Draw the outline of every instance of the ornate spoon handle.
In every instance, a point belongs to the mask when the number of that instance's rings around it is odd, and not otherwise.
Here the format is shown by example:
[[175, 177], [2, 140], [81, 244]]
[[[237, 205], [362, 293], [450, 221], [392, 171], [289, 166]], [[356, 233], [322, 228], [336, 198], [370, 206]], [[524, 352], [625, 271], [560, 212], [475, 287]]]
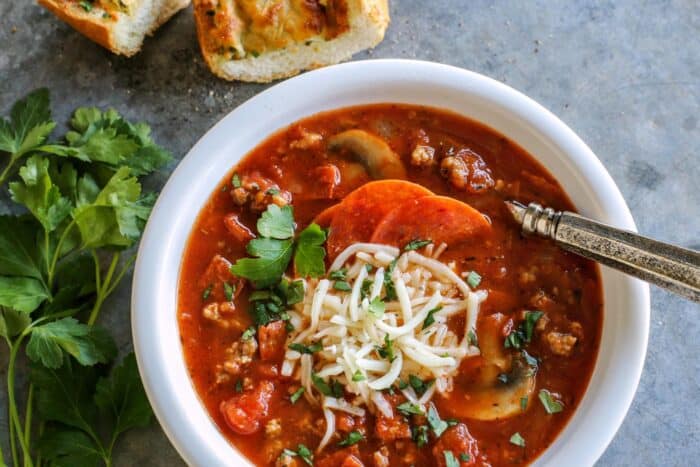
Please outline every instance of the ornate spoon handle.
[[505, 202], [525, 234], [535, 234], [555, 240], [558, 245], [567, 250], [679, 294], [696, 302], [700, 302], [700, 252], [687, 249], [654, 240], [634, 233], [609, 226], [567, 211], [561, 212], [532, 203], [528, 207], [516, 202]]

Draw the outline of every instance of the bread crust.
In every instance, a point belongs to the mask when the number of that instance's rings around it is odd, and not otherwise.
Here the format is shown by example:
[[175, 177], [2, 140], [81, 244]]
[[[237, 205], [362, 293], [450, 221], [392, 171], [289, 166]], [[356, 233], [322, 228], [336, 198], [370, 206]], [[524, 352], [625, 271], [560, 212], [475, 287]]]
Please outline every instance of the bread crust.
[[[364, 49], [376, 46], [382, 40], [390, 20], [387, 0], [344, 0], [345, 12], [349, 17], [340, 19], [347, 22], [347, 28], [331, 39], [305, 48], [303, 44], [295, 43], [283, 49], [264, 53], [260, 58], [227, 59], [212, 50], [211, 43], [225, 35], [224, 31], [212, 29], [209, 25], [210, 18], [206, 14], [220, 2], [234, 2], [238, 0], [193, 0], [198, 39], [203, 57], [212, 72], [223, 79], [265, 83], [295, 75], [305, 70], [317, 68], [337, 63]], [[239, 18], [234, 17], [230, 22], [230, 29], [241, 28], [242, 24]], [[343, 42], [342, 50], [335, 52], [330, 50], [333, 42], [338, 43]], [[365, 35], [360, 40], [356, 37], [350, 42], [343, 40], [346, 35]]]
[[[121, 19], [121, 14], [112, 14], [118, 16], [107, 19], [93, 15], [75, 7], [75, 2], [68, 0], [38, 0], [39, 4], [50, 11], [77, 31], [93, 41], [116, 54], [131, 57], [141, 50], [141, 42], [134, 48], [126, 47], [118, 43], [115, 33], [115, 28]], [[156, 30], [176, 13], [189, 5], [190, 0], [172, 0], [167, 3], [147, 31], [147, 35], [152, 35]]]

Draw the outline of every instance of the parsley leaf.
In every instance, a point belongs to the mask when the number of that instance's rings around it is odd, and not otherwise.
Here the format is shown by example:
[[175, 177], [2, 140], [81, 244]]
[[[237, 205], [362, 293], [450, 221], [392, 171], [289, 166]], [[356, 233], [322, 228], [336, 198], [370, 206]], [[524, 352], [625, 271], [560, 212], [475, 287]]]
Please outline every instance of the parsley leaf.
[[64, 318], [33, 327], [27, 349], [27, 356], [33, 361], [40, 362], [47, 368], [59, 368], [64, 362], [64, 352], [72, 356], [83, 365], [93, 365], [97, 363], [109, 363], [115, 356], [117, 350], [113, 340], [103, 328], [87, 325], [79, 322], [73, 318]]
[[290, 403], [295, 404], [303, 394], [305, 391], [305, 387], [301, 387], [295, 391], [290, 397]]
[[563, 409], [563, 404], [555, 399], [551, 393], [551, 392], [545, 389], [540, 389], [538, 396], [545, 410], [549, 414], [553, 414], [561, 412]]
[[326, 252], [322, 245], [326, 240], [326, 233], [317, 223], [313, 223], [308, 226], [299, 234], [294, 258], [294, 265], [298, 274], [303, 277], [322, 277], [325, 273], [325, 260]]
[[42, 88], [32, 92], [23, 99], [15, 103], [11, 110], [10, 120], [0, 119], [0, 151], [10, 153], [13, 161], [40, 145], [51, 132], [56, 124], [51, 121], [49, 93], [47, 89]]
[[293, 237], [295, 227], [292, 207], [287, 205], [280, 208], [280, 207], [274, 204], [269, 204], [257, 222], [257, 229], [261, 236], [281, 240], [286, 240]]
[[351, 431], [345, 439], [338, 443], [338, 446], [351, 446], [363, 440], [364, 440], [364, 435], [358, 431]]
[[379, 356], [388, 360], [392, 363], [395, 358], [393, 347], [393, 341], [389, 338], [388, 334], [385, 334], [384, 339], [384, 345], [380, 347], [376, 347], [377, 352]]
[[472, 289], [474, 289], [478, 287], [481, 282], [482, 278], [476, 271], [470, 271], [467, 276], [467, 282]]
[[451, 451], [443, 451], [443, 455], [445, 460], [446, 467], [459, 467], [459, 462]]
[[129, 168], [123, 167], [118, 169], [94, 199], [78, 206], [73, 212], [74, 220], [81, 234], [83, 248], [96, 248], [108, 246], [123, 247], [131, 246], [140, 236], [155, 199], [149, 196], [141, 197], [141, 187], [136, 177], [131, 177]]
[[431, 325], [435, 323], [435, 319], [433, 315], [442, 309], [441, 305], [438, 306], [428, 311], [428, 313], [423, 323], [423, 325], [422, 329], [426, 329], [427, 328]]
[[416, 404], [411, 403], [407, 401], [397, 406], [396, 409], [403, 414], [407, 416], [412, 415], [424, 415], [424, 411], [422, 407]]
[[36, 279], [25, 277], [14, 277], [0, 276], [0, 306], [11, 308], [20, 312], [29, 313], [37, 309], [40, 304], [50, 296], [41, 282]]
[[321, 342], [316, 342], [308, 346], [300, 343], [292, 343], [288, 345], [288, 349], [294, 350], [302, 354], [312, 354], [317, 352], [323, 349]]
[[384, 314], [386, 305], [379, 297], [376, 297], [369, 303], [368, 312], [377, 318], [381, 318]]
[[249, 279], [257, 288], [263, 288], [275, 284], [286, 270], [292, 257], [293, 249], [293, 240], [278, 240], [266, 238], [259, 238], [251, 240], [248, 244], [247, 250], [250, 254], [258, 258], [247, 258], [239, 259], [231, 268], [231, 272], [235, 275]]
[[353, 382], [357, 382], [365, 380], [366, 378], [361, 371], [362, 370], [358, 370], [353, 374], [352, 379]]
[[60, 429], [52, 428], [42, 435], [37, 446], [39, 451], [46, 460], [52, 461], [51, 465], [61, 466], [84, 467], [90, 467], [99, 465], [103, 460], [100, 449], [90, 437], [83, 431], [68, 429]]
[[443, 421], [440, 417], [434, 405], [431, 403], [428, 410], [427, 415], [427, 420], [435, 436], [439, 438], [443, 433], [447, 430], [448, 426], [447, 422]]
[[417, 250], [426, 246], [434, 242], [431, 240], [414, 239], [404, 246], [404, 251], [412, 251]]
[[11, 182], [9, 186], [13, 201], [24, 205], [42, 225], [47, 232], [55, 230], [62, 221], [67, 218], [72, 208], [70, 200], [62, 195], [58, 187], [53, 183], [49, 174], [49, 159], [36, 155], [29, 158], [19, 172], [22, 181]]
[[525, 341], [530, 342], [532, 338], [533, 332], [537, 322], [542, 317], [544, 313], [540, 311], [526, 311], [525, 314], [524, 331]]
[[516, 446], [523, 447], [525, 447], [525, 439], [521, 436], [519, 432], [515, 432], [510, 438], [510, 443]]
[[412, 439], [416, 444], [418, 448], [422, 448], [423, 446], [427, 445], [429, 441], [428, 434], [428, 427], [425, 425], [421, 425], [417, 426], [411, 426]]
[[35, 239], [37, 224], [27, 216], [16, 217], [12, 216], [0, 216], [0, 275], [19, 276], [31, 277], [37, 279], [42, 279], [44, 266], [38, 252]]
[[31, 322], [29, 315], [9, 308], [0, 307], [0, 337], [11, 338], [21, 333]]
[[95, 403], [102, 413], [101, 421], [110, 420], [112, 428], [112, 437], [115, 438], [125, 431], [137, 427], [145, 427], [151, 422], [152, 412], [144, 389], [140, 381], [135, 357], [133, 353], [126, 356], [120, 365], [113, 368], [108, 378], [100, 378], [97, 382], [94, 397]]
[[338, 280], [333, 283], [333, 287], [335, 290], [344, 291], [351, 291], [352, 289], [351, 285], [346, 281], [342, 281]]

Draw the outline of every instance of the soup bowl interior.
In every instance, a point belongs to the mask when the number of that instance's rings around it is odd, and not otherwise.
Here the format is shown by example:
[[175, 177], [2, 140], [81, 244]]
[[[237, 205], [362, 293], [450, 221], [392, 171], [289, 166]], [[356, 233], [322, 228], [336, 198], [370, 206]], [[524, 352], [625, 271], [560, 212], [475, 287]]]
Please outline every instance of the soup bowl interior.
[[[633, 219], [616, 185], [595, 155], [568, 127], [540, 105], [507, 86], [483, 76], [457, 68], [426, 62], [395, 60], [353, 62], [317, 70], [280, 83], [239, 106], [207, 132], [180, 163], [160, 195], [144, 233], [135, 268], [132, 298], [132, 330], [141, 376], [159, 422], [184, 460], [194, 466], [242, 465], [248, 461], [231, 446], [212, 421], [192, 386], [183, 356], [177, 318], [177, 290], [181, 260], [194, 220], [223, 175], [270, 134], [304, 117], [326, 110], [365, 104], [391, 102], [423, 105], [449, 110], [486, 124], [526, 149], [554, 175], [582, 214], [626, 229], [635, 230]], [[613, 438], [631, 403], [642, 371], [649, 329], [649, 286], [617, 272], [602, 267], [605, 308], [603, 328], [597, 361], [587, 392], [569, 423], [551, 446], [536, 460], [536, 465], [569, 465], [574, 458], [576, 465], [592, 465]]]

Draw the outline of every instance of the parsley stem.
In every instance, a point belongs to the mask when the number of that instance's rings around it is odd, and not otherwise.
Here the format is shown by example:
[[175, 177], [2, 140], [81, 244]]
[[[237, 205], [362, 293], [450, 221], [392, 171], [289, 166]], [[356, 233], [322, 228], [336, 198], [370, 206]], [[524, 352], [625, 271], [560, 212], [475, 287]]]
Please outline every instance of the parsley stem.
[[[103, 280], [97, 289], [97, 296], [92, 310], [87, 323], [90, 326], [94, 325], [95, 321], [96, 321], [104, 301], [113, 290], [114, 289], [110, 287], [113, 274], [119, 261], [120, 255], [119, 251], [113, 254], [112, 260]], [[94, 261], [98, 264], [99, 259], [96, 254], [93, 254]], [[119, 280], [124, 276], [120, 272]]]
[[25, 444], [28, 446], [31, 446], [31, 428], [33, 408], [34, 390], [34, 385], [30, 382], [28, 390], [25, 412], [24, 435]]
[[48, 283], [50, 290], [53, 286], [53, 283], [56, 266], [60, 255], [63, 244], [67, 238], [69, 233], [75, 225], [75, 219], [72, 219], [71, 221], [62, 232], [56, 247], [50, 266], [48, 270]]
[[123, 267], [116, 277], [112, 282], [112, 285], [108, 289], [105, 295], [105, 298], [109, 296], [114, 291], [121, 281], [126, 273], [134, 263], [136, 259], [136, 255], [132, 255], [125, 263]]
[[12, 154], [9, 161], [4, 169], [0, 175], [0, 187], [2, 187], [10, 175], [12, 169], [14, 165], [21, 156], [17, 154]]
[[[8, 417], [8, 434], [10, 442], [10, 448], [14, 467], [15, 466], [19, 465], [15, 437], [13, 430], [13, 425], [11, 417]], [[5, 337], [6, 341], [11, 353], [13, 349], [12, 343], [8, 337]], [[10, 384], [14, 385], [14, 383], [10, 378], [8, 373], [8, 389]], [[8, 393], [8, 412], [10, 412], [9, 407], [9, 390]], [[4, 456], [0, 459], [4, 464]]]
[[[22, 453], [25, 467], [32, 467], [31, 454], [29, 448], [24, 439], [22, 427], [19, 417], [15, 395], [15, 365], [18, 351], [24, 338], [31, 332], [31, 324], [20, 334], [11, 346], [7, 375], [8, 401], [10, 416], [10, 435], [12, 440], [12, 429], [14, 428]], [[15, 455], [12, 460], [17, 466], [19, 465]]]

